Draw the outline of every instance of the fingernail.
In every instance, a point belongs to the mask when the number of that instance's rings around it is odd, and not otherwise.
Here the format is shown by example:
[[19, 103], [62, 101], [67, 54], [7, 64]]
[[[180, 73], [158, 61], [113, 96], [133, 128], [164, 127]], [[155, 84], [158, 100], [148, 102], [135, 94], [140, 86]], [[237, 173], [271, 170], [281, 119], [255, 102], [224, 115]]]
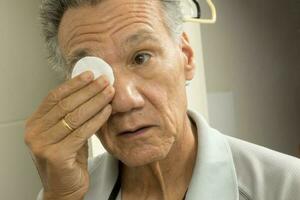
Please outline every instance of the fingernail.
[[106, 94], [109, 95], [113, 94], [114, 92], [114, 88], [112, 86], [108, 86], [106, 89]]
[[88, 81], [89, 81], [93, 79], [93, 73], [89, 71], [82, 73], [81, 78], [83, 79], [81, 80]]

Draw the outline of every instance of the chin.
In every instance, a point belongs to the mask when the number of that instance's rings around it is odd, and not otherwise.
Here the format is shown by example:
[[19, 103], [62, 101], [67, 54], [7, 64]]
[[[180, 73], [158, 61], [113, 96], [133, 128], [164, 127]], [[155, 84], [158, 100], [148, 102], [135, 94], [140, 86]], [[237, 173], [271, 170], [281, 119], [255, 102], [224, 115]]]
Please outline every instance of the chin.
[[164, 151], [164, 149], [160, 149], [156, 148], [157, 149], [145, 149], [137, 151], [131, 152], [125, 156], [125, 155], [118, 156], [118, 159], [127, 166], [130, 167], [137, 167], [144, 166], [150, 164], [154, 162], [160, 161], [166, 158], [169, 152], [170, 148], [169, 147], [167, 151]]

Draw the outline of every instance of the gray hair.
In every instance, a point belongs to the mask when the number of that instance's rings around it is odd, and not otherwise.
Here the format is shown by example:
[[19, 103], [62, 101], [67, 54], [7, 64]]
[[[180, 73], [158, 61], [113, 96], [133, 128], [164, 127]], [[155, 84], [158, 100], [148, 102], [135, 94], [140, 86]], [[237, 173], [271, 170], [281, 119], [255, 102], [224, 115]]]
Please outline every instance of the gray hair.
[[[48, 52], [48, 60], [51, 67], [52, 68], [65, 78], [70, 78], [70, 73], [69, 68], [66, 61], [62, 55], [59, 48], [58, 43], [58, 31], [59, 25], [64, 14], [67, 9], [81, 6], [85, 4], [95, 5], [103, 0], [42, 0], [40, 12], [41, 23], [42, 23], [43, 34]], [[158, 0], [162, 2], [161, 3], [163, 12], [163, 21], [169, 33], [175, 40], [175, 41], [179, 41], [179, 37], [183, 30], [183, 19], [180, 4], [180, 0]]]

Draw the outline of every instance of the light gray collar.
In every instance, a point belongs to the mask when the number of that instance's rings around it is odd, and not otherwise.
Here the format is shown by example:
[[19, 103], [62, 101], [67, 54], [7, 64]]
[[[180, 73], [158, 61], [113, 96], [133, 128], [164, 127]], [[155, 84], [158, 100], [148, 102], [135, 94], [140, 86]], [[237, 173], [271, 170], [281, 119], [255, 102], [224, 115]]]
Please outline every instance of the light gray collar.
[[232, 154], [228, 143], [223, 135], [216, 130], [210, 127], [207, 123], [205, 119], [199, 114], [192, 111], [187, 112], [191, 118], [195, 121], [197, 127], [198, 139], [198, 148], [196, 162], [192, 178], [187, 194], [186, 199], [189, 200], [203, 199], [206, 200], [235, 200], [239, 199], [238, 194], [238, 184]]

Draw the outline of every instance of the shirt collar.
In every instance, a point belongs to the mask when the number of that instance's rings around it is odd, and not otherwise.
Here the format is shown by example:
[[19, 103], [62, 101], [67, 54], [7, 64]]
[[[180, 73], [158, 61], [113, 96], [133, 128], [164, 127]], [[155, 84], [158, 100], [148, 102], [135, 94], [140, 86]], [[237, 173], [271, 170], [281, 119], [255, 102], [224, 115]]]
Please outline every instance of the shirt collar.
[[195, 121], [197, 127], [198, 139], [198, 145], [197, 156], [192, 178], [187, 194], [186, 199], [189, 200], [199, 199], [212, 200], [218, 199], [227, 200], [238, 200], [238, 186], [235, 168], [231, 151], [228, 143], [225, 137], [220, 133], [216, 130], [210, 127], [207, 123], [205, 119], [201, 115], [197, 113], [192, 111], [188, 111], [189, 116]]

